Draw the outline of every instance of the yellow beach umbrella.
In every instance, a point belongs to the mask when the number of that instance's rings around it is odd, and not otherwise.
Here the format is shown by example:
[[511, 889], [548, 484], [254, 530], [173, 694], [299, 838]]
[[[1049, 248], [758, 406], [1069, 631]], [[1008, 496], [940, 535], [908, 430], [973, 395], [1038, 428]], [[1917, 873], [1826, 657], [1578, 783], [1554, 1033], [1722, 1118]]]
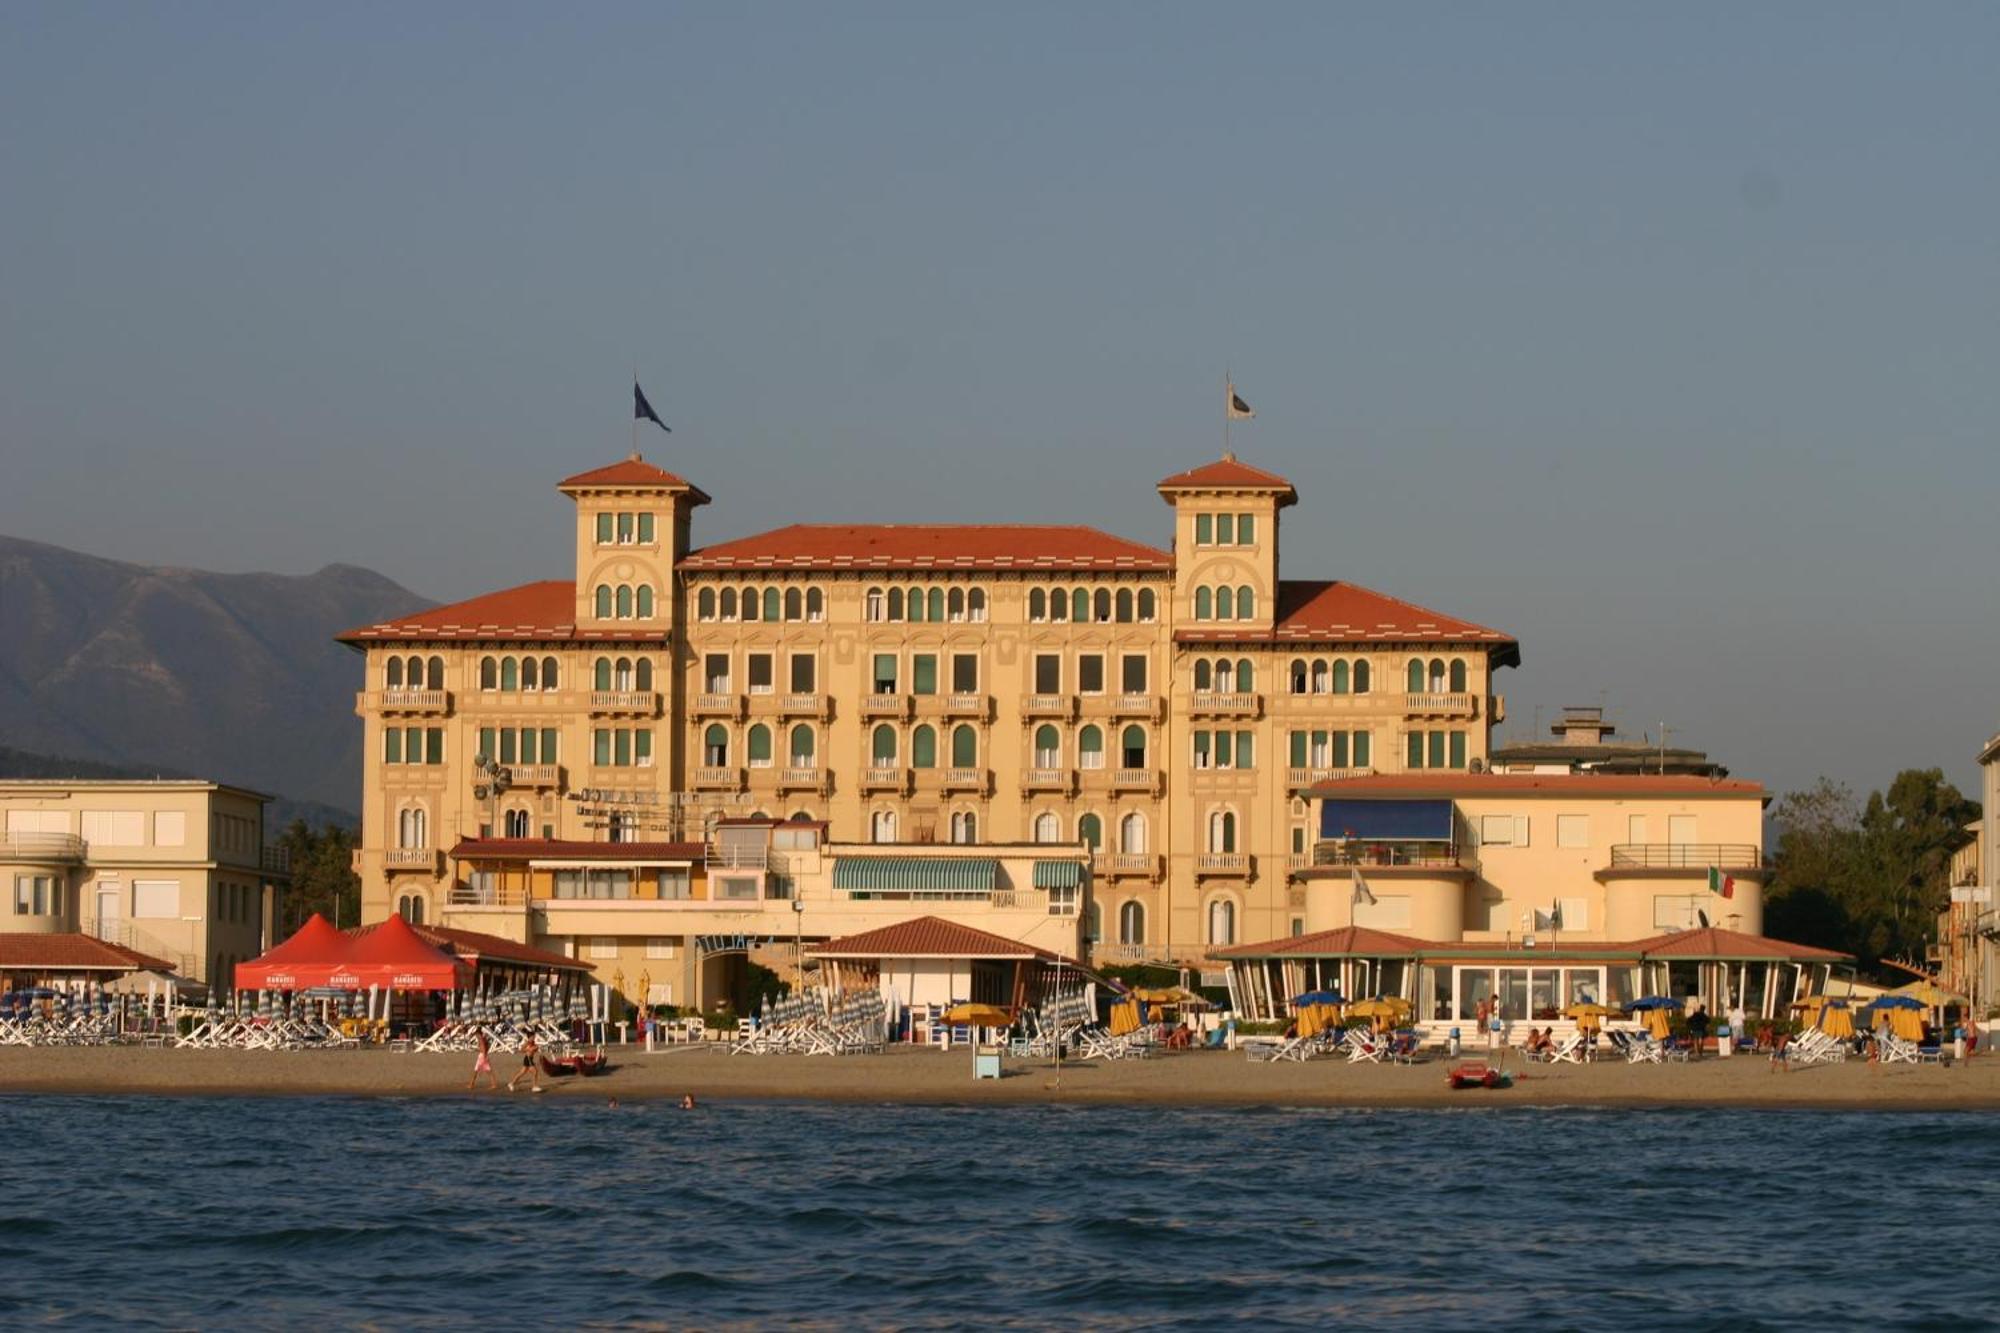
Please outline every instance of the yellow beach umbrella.
[[1828, 1035], [1837, 1038], [1851, 1038], [1854, 1034], [1854, 1026], [1851, 1011], [1843, 1005], [1839, 1007], [1828, 1005], [1819, 1014], [1817, 1026]]
[[1670, 1026], [1667, 1011], [1662, 1008], [1651, 1008], [1642, 1011], [1642, 1022], [1649, 1034], [1655, 1038], [1663, 1040], [1669, 1036]]
[[1138, 1030], [1143, 1026], [1139, 1002], [1135, 999], [1127, 999], [1112, 1005], [1109, 1018], [1109, 1034], [1114, 1037], [1123, 1036]]
[[1916, 1000], [1926, 1008], [1940, 1008], [1950, 1005], [1963, 1005], [1967, 1003], [1966, 997], [1945, 990], [1926, 979], [1888, 993], [1907, 996]]
[[964, 1003], [950, 1007], [944, 1014], [945, 1022], [980, 1027], [1009, 1027], [1014, 1019], [1007, 1010], [994, 1005], [981, 1003]]
[[1877, 1012], [1886, 1019], [1890, 1031], [1900, 1038], [1919, 1043], [1923, 1036], [1923, 1021], [1920, 1011], [1904, 1008], [1891, 1008]]
[[1587, 1030], [1595, 1030], [1600, 1027], [1604, 1018], [1617, 1012], [1597, 1003], [1584, 1002], [1570, 1005], [1565, 1011], [1566, 1016], [1576, 1020], [1580, 1028]]

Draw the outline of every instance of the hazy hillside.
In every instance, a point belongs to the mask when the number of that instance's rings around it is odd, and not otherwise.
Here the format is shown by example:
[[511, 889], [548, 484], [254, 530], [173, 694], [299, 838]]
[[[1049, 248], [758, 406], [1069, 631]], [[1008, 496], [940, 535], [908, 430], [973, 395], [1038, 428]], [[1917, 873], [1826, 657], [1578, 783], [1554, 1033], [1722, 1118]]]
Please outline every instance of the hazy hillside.
[[238, 575], [125, 564], [30, 541], [0, 537], [0, 745], [70, 760], [93, 760], [138, 770], [196, 774], [351, 811], [358, 802], [360, 730], [352, 706], [362, 676], [360, 657], [330, 637], [344, 629], [431, 604], [374, 571], [334, 564], [308, 576]]
[[[184, 778], [201, 776], [159, 766], [72, 759], [39, 754], [0, 746], [0, 779], [133, 779]], [[265, 811], [267, 833], [275, 836], [295, 819], [301, 819], [314, 829], [329, 825], [358, 830], [359, 818], [351, 809], [277, 795]]]

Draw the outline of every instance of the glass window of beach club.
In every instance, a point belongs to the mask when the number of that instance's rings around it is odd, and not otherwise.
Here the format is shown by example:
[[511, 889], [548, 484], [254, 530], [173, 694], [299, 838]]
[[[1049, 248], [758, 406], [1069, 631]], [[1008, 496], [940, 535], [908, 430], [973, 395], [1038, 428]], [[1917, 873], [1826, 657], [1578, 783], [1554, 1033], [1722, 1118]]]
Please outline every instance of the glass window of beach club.
[[1573, 1004], [1596, 1003], [1615, 1006], [1639, 998], [1637, 967], [1602, 964], [1577, 966], [1441, 966], [1422, 969], [1430, 974], [1430, 1013], [1432, 1017], [1475, 1021], [1482, 1001], [1497, 997], [1499, 1017], [1506, 1021], [1542, 1021], [1562, 1018], [1562, 1010]]

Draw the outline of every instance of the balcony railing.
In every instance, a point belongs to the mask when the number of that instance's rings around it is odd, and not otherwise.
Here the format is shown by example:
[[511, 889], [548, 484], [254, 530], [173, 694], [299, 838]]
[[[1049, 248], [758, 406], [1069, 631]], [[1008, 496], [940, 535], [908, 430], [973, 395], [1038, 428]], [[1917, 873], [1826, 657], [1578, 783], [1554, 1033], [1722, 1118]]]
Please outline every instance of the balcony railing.
[[788, 766], [779, 770], [778, 785], [784, 789], [799, 789], [808, 790], [824, 795], [830, 791], [831, 781], [829, 771], [813, 766]]
[[514, 786], [535, 788], [557, 788], [563, 784], [563, 770], [560, 764], [515, 764], [507, 768]]
[[593, 712], [656, 715], [658, 711], [658, 694], [653, 691], [593, 691], [590, 696], [590, 707]]
[[1171, 955], [1164, 947], [1144, 944], [1110, 943], [1098, 943], [1093, 950], [1093, 956], [1100, 961], [1131, 963], [1169, 960]]
[[384, 850], [384, 865], [386, 870], [416, 870], [435, 873], [438, 862], [438, 850], [434, 848], [398, 848]]
[[1469, 693], [1407, 693], [1404, 697], [1404, 713], [1413, 716], [1470, 717], [1477, 714], [1477, 696]]
[[990, 715], [991, 707], [990, 697], [981, 693], [955, 693], [945, 695], [944, 710], [947, 715], [955, 717], [965, 717], [984, 722]]
[[1256, 717], [1262, 712], [1262, 695], [1250, 692], [1232, 693], [1196, 693], [1192, 700], [1192, 711], [1199, 715], [1210, 715]]
[[863, 701], [862, 713], [867, 717], [890, 717], [905, 721], [910, 715], [912, 702], [910, 696], [890, 693], [867, 695]]
[[1288, 785], [1295, 789], [1307, 787], [1330, 781], [1371, 775], [1374, 770], [1370, 767], [1293, 767], [1288, 770]]
[[812, 693], [792, 693], [781, 696], [780, 709], [786, 715], [811, 717], [823, 721], [830, 717], [831, 700], [828, 696]]
[[82, 838], [65, 833], [19, 832], [0, 832], [0, 858], [19, 860], [54, 861], [71, 861], [83, 859], [87, 847]]
[[1127, 792], [1142, 791], [1157, 795], [1162, 789], [1163, 779], [1162, 774], [1152, 769], [1119, 768], [1112, 771], [1111, 784], [1114, 790]]
[[733, 692], [712, 691], [696, 694], [694, 701], [694, 713], [699, 716], [718, 716], [741, 719], [745, 705], [744, 696]]
[[1110, 710], [1115, 717], [1138, 717], [1157, 722], [1164, 718], [1164, 700], [1158, 696], [1142, 693], [1128, 693], [1115, 696], [1111, 701]]
[[1236, 853], [1199, 853], [1196, 858], [1196, 875], [1250, 875], [1254, 869], [1254, 859], [1250, 854]]
[[1093, 853], [1093, 874], [1099, 877], [1137, 877], [1157, 878], [1160, 870], [1160, 856], [1154, 853], [1100, 852]]
[[984, 795], [989, 783], [988, 769], [976, 768], [949, 768], [944, 771], [943, 784], [944, 789], [950, 791], [966, 791]]
[[1379, 868], [1408, 867], [1450, 869], [1468, 869], [1473, 863], [1472, 859], [1453, 843], [1376, 843], [1360, 841], [1339, 840], [1319, 843], [1314, 848], [1312, 862], [1314, 868], [1339, 867]]
[[1075, 715], [1075, 696], [1063, 694], [1030, 695], [1023, 698], [1022, 711], [1024, 718], [1043, 720], [1052, 718], [1067, 720]]
[[910, 770], [900, 766], [889, 765], [885, 766], [871, 766], [863, 770], [861, 782], [863, 791], [877, 791], [886, 790], [902, 792], [907, 790], [910, 782]]
[[519, 907], [525, 905], [527, 899], [526, 888], [518, 884], [502, 885], [477, 885], [458, 881], [451, 886], [446, 896], [446, 905], [452, 907]]
[[1073, 783], [1073, 774], [1067, 768], [1030, 768], [1023, 773], [1023, 787], [1029, 790], [1046, 790], [1069, 791]]
[[744, 770], [738, 767], [710, 767], [696, 767], [693, 777], [693, 784], [697, 789], [710, 790], [741, 791], [745, 785]]
[[451, 699], [450, 692], [442, 689], [386, 689], [381, 694], [381, 711], [401, 713], [441, 713], [449, 710]]
[[1664, 869], [1756, 869], [1762, 866], [1762, 850], [1755, 844], [1646, 844], [1615, 844], [1611, 850], [1611, 868]]

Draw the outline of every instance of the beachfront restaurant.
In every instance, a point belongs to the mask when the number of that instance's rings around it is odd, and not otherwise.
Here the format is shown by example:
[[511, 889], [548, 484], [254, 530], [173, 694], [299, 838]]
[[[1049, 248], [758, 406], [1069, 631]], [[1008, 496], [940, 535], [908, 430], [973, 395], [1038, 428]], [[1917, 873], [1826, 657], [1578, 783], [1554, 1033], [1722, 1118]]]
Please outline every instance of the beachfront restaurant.
[[1490, 999], [1505, 1023], [1559, 1020], [1571, 1004], [1597, 1003], [1615, 1008], [1643, 997], [1668, 996], [1691, 1006], [1697, 999], [1719, 1016], [1739, 1004], [1748, 1016], [1769, 1019], [1785, 1016], [1794, 1002], [1824, 991], [1836, 976], [1852, 974], [1852, 960], [1846, 954], [1712, 927], [1681, 931], [1630, 942], [1564, 941], [1558, 936], [1534, 940], [1438, 942], [1385, 931], [1351, 927], [1220, 950], [1214, 956], [1228, 965], [1227, 980], [1234, 1008], [1248, 1019], [1289, 1017], [1292, 997], [1314, 991], [1335, 991], [1350, 999], [1392, 995], [1410, 1001], [1417, 1023], [1468, 1023]]
[[84, 995], [93, 987], [115, 988], [122, 978], [141, 976], [151, 975], [179, 987], [192, 984], [176, 975], [171, 963], [84, 933], [62, 932], [34, 934], [0, 933], [0, 993], [21, 992], [43, 988]]
[[370, 926], [342, 932], [316, 913], [289, 938], [256, 959], [237, 965], [233, 979], [236, 989], [293, 992], [311, 990], [432, 992], [455, 991], [476, 994], [499, 994], [541, 987], [563, 998], [590, 978], [591, 964], [481, 933], [437, 927], [414, 926], [397, 915]]

